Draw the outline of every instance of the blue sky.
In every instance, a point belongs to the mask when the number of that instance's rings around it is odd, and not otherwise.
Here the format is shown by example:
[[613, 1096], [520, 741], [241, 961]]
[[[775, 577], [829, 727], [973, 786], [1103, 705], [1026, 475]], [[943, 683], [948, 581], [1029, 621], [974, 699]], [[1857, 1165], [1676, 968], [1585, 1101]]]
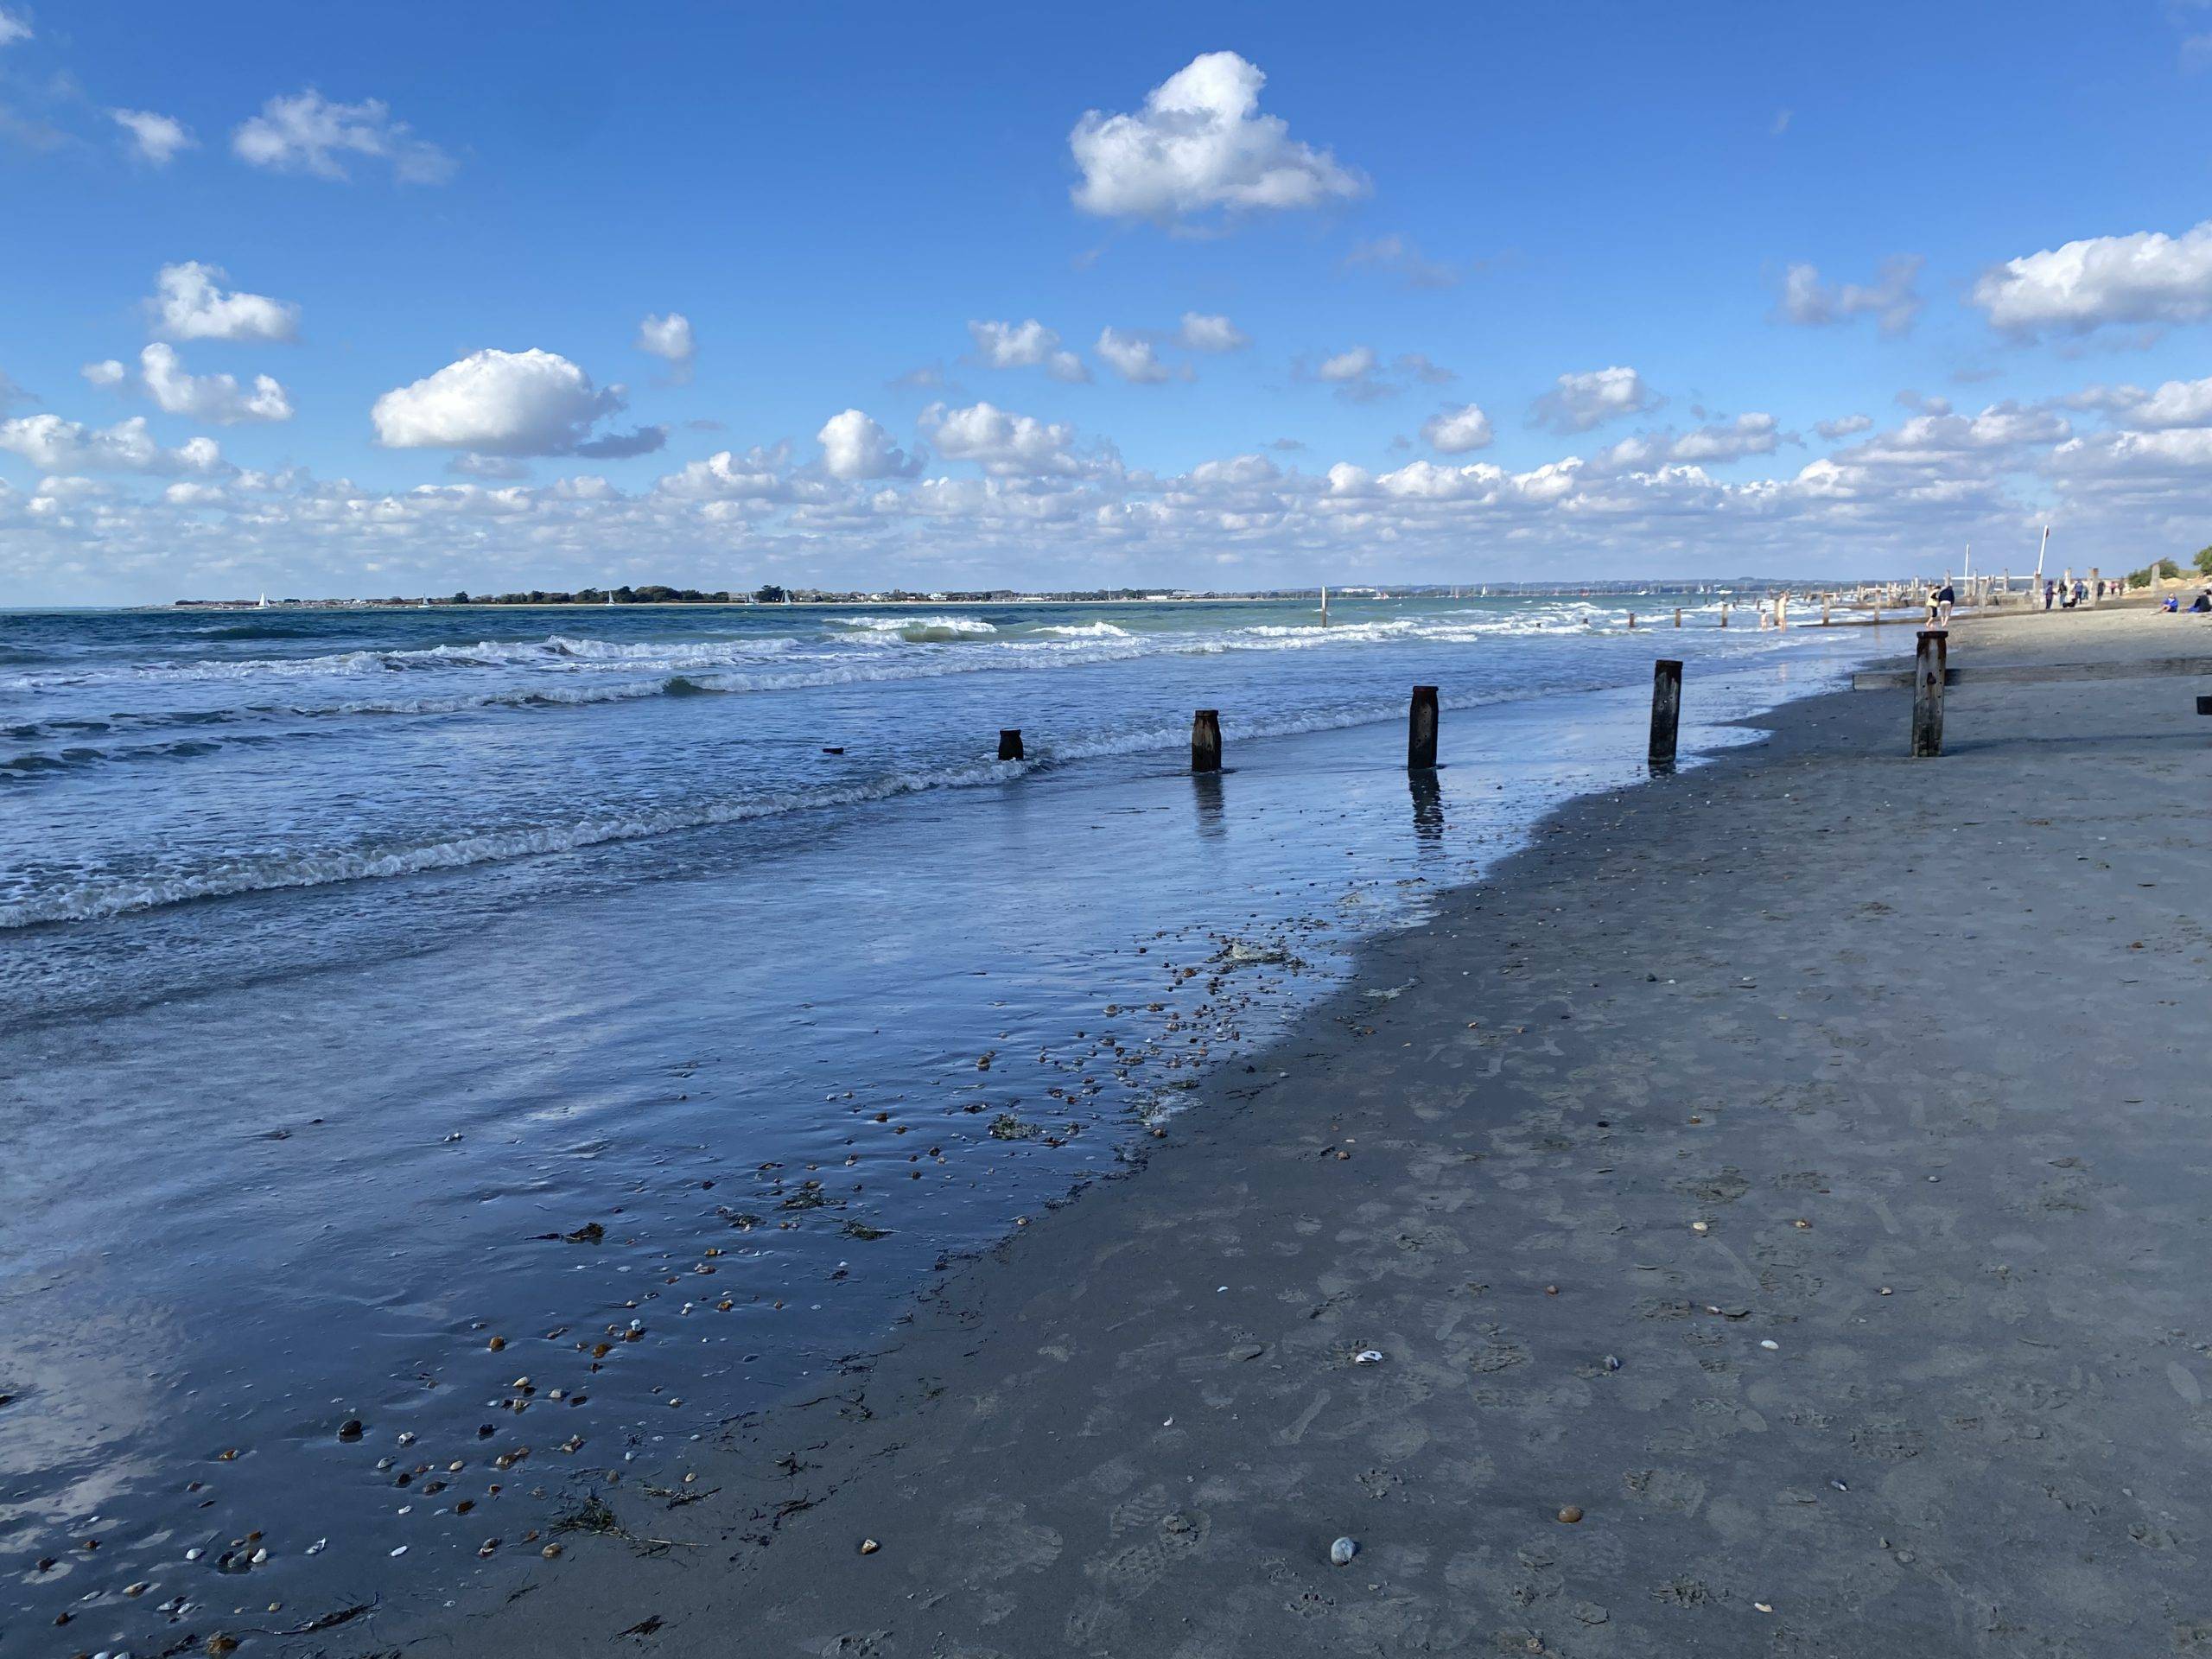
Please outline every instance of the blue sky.
[[2112, 567], [2202, 544], [2212, 467], [2212, 238], [2203, 116], [2212, 81], [2212, 5], [1658, 7], [1119, 6], [1109, 16], [1021, 9], [454, 6], [86, 8], [0, 0], [0, 580], [23, 602], [160, 600], [187, 593], [414, 593], [598, 582], [1258, 586], [1292, 582], [1916, 569], [1973, 540], [1994, 565], [2054, 523], [2054, 550]]

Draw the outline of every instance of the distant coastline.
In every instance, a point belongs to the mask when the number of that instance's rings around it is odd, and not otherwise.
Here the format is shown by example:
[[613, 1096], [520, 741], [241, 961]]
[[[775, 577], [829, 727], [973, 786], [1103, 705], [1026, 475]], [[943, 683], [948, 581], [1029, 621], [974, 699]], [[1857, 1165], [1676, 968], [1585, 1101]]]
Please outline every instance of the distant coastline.
[[[328, 611], [345, 610], [646, 607], [760, 607], [1234, 603], [1314, 601], [1319, 587], [1239, 591], [1171, 591], [1126, 588], [1028, 593], [1012, 590], [908, 591], [830, 591], [766, 586], [751, 592], [696, 590], [649, 585], [602, 589], [375, 597], [176, 599], [155, 609]], [[1847, 592], [1866, 586], [1862, 581], [1814, 581], [1738, 577], [1698, 582], [1688, 580], [1353, 585], [1327, 588], [1330, 597], [1339, 601], [1532, 597], [1725, 596], [1739, 594]]]

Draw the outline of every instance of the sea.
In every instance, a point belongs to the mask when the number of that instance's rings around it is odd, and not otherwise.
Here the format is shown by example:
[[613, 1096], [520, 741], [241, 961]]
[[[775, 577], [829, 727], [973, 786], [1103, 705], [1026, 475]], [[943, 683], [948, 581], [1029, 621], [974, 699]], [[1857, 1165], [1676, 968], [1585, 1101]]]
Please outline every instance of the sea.
[[[582, 1490], [611, 1476], [675, 1495], [721, 1425], [836, 1380], [948, 1267], [1084, 1189], [1125, 1173], [1209, 1074], [1263, 1061], [1267, 1042], [1357, 971], [1362, 941], [1421, 921], [1437, 892], [1480, 877], [1565, 798], [1642, 779], [1653, 659], [1685, 662], [1682, 787], [1764, 708], [1834, 685], [1884, 637], [1864, 628], [1722, 626], [1715, 596], [1376, 600], [1273, 601], [0, 613], [0, 1655], [160, 1654], [219, 1630], [332, 1631], [362, 1608], [463, 1593], [505, 1553], [540, 1548]], [[1408, 771], [1407, 701], [1415, 684], [1440, 690], [1440, 766]], [[1196, 709], [1219, 711], [1224, 770], [1193, 775], [1187, 745]]]

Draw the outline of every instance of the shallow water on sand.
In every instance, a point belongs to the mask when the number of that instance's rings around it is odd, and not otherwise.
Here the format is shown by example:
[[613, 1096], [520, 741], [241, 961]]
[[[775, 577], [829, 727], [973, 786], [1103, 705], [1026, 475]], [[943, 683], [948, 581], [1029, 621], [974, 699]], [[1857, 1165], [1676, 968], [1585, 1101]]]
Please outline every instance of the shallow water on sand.
[[[1104, 1174], [1205, 1070], [1249, 1052], [1344, 971], [1361, 938], [1420, 917], [1427, 892], [1477, 874], [1558, 798], [1637, 774], [1651, 657], [1690, 660], [1686, 749], [1738, 740], [1712, 724], [1826, 683], [1873, 643], [1857, 632], [1623, 631], [1623, 610], [1516, 602], [1341, 607], [1329, 639], [1287, 607], [987, 607], [927, 620], [746, 612], [372, 617], [0, 619], [0, 717], [28, 764], [0, 791], [0, 1655], [67, 1650], [162, 1651], [189, 1630], [289, 1628], [372, 1599], [455, 1584], [485, 1545], [536, 1549], [581, 1468], [674, 1483], [690, 1440], [871, 1346], [933, 1268]], [[1412, 682], [1444, 688], [1443, 769], [1408, 777], [1398, 722]], [[1208, 779], [1181, 770], [1189, 708], [1222, 709], [1233, 771]], [[998, 766], [987, 741], [1019, 722], [1042, 762]], [[207, 749], [142, 751], [184, 730], [218, 733]]]

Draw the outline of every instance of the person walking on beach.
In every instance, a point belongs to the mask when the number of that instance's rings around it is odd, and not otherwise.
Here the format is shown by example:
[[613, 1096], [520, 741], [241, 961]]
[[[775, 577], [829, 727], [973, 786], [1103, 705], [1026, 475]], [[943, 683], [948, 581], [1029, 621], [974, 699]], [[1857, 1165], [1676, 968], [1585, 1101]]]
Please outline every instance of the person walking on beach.
[[1939, 610], [1939, 589], [1932, 585], [1927, 591], [1924, 597], [1926, 611], [1926, 626], [1931, 628], [1936, 626]]
[[1934, 596], [1934, 626], [1948, 629], [1956, 599], [1955, 588], [1947, 578]]
[[2044, 602], [2043, 608], [2047, 612], [2052, 608], [2056, 597], [2056, 584], [2054, 580], [2046, 579], [2044, 589]]

